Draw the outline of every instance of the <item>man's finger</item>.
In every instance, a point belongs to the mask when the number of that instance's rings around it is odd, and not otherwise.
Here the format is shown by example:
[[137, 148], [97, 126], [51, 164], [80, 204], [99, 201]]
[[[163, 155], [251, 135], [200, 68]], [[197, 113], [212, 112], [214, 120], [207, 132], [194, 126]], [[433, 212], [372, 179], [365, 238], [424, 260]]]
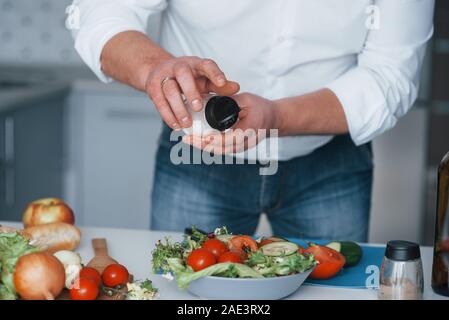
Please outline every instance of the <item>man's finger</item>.
[[216, 147], [225, 147], [229, 145], [235, 144], [238, 139], [238, 138], [235, 133], [231, 133], [223, 134], [219, 133], [217, 134], [212, 134], [202, 138], [203, 142], [208, 142], [211, 146]]
[[193, 135], [187, 135], [182, 138], [184, 143], [189, 144], [198, 149], [204, 150], [207, 146], [207, 143], [203, 142], [200, 137]]
[[242, 143], [246, 138], [251, 138], [256, 135], [255, 130], [246, 130], [235, 128], [230, 131], [223, 134], [222, 133], [216, 134], [212, 134], [202, 138], [205, 141], [209, 140], [209, 143], [215, 146], [221, 146], [225, 147]]
[[172, 111], [168, 102], [165, 97], [160, 85], [156, 87], [150, 87], [147, 93], [153, 102], [160, 115], [162, 119], [170, 128], [175, 129], [180, 129], [181, 127]]
[[207, 77], [216, 87], [222, 87], [226, 85], [227, 80], [225, 75], [223, 72], [213, 60], [209, 59], [203, 59], [198, 63], [196, 67], [198, 72], [203, 76]]
[[182, 141], [187, 144], [191, 144], [193, 139], [191, 135], [186, 135], [182, 137]]
[[178, 122], [182, 127], [187, 128], [192, 126], [191, 117], [186, 108], [183, 101], [179, 86], [175, 80], [170, 80], [165, 83], [163, 87], [163, 91], [165, 95], [165, 97], [169, 103], [172, 110]]
[[230, 96], [234, 95], [240, 91], [240, 86], [237, 82], [231, 81], [227, 81], [225, 85], [220, 87], [209, 81], [207, 81], [206, 84], [206, 91], [209, 92], [213, 92], [219, 94], [217, 95]]
[[176, 79], [182, 91], [188, 102], [194, 111], [199, 111], [203, 108], [201, 94], [198, 89], [196, 83], [194, 76], [190, 67], [188, 64], [181, 64], [179, 65], [175, 65], [174, 69]]

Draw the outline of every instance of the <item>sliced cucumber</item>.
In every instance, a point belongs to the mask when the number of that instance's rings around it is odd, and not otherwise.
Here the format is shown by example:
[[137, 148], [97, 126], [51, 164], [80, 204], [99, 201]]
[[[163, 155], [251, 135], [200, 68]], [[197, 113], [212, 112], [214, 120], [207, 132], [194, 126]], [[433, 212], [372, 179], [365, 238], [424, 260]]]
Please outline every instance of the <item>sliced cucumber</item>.
[[278, 237], [269, 237], [268, 240], [270, 240], [274, 242], [288, 242], [288, 240], [284, 238]]
[[217, 239], [227, 244], [228, 244], [230, 240], [234, 237], [236, 236], [228, 234], [222, 234], [224, 235], [220, 235], [216, 236]]
[[339, 252], [344, 256], [346, 260], [345, 267], [349, 267], [354, 266], [361, 260], [363, 253], [362, 249], [357, 243], [348, 241], [336, 241], [328, 244], [326, 246]]
[[284, 241], [279, 241], [277, 242], [273, 242], [265, 245], [260, 248], [260, 249], [264, 255], [269, 256], [283, 256], [281, 255], [287, 256], [293, 254], [298, 251], [299, 247], [295, 243]]
[[339, 242], [331, 242], [326, 245], [326, 247], [330, 248], [336, 251], [342, 253], [340, 252], [341, 248], [341, 243]]

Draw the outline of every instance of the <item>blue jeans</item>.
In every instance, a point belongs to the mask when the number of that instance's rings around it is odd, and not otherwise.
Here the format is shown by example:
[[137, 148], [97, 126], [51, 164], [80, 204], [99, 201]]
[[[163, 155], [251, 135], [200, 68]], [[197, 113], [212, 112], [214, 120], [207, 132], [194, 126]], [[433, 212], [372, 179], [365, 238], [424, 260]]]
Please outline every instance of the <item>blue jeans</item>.
[[155, 230], [180, 231], [193, 224], [204, 230], [211, 231], [220, 226], [225, 225], [234, 233], [254, 234], [261, 212], [267, 213], [274, 235], [312, 239], [328, 239], [362, 241], [367, 241], [373, 170], [371, 144], [356, 147], [348, 135], [338, 136], [327, 144], [308, 155], [279, 163], [278, 172], [271, 176], [259, 175], [259, 164], [211, 164], [186, 164], [174, 165], [170, 160], [170, 148], [173, 143], [169, 141], [169, 129], [165, 127], [161, 136], [157, 157], [152, 197], [151, 228]]

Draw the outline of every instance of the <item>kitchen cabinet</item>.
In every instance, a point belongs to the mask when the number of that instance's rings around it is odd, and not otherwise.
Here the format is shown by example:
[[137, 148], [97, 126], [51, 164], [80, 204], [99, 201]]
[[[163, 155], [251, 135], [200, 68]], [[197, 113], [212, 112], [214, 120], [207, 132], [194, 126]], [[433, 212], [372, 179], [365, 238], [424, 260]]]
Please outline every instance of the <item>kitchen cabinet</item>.
[[53, 196], [62, 197], [63, 161], [63, 96], [56, 96], [49, 99], [42, 99], [38, 102], [33, 102], [0, 114], [0, 128], [1, 132], [0, 155], [1, 166], [0, 181], [0, 218], [17, 221], [21, 220], [22, 213], [25, 207], [29, 202], [38, 198]]
[[75, 85], [69, 100], [67, 116], [67, 168], [65, 180], [65, 198], [74, 209], [78, 224], [89, 226], [135, 228], [149, 229], [150, 220], [150, 197], [156, 149], [161, 126], [160, 117], [147, 96], [114, 84], [108, 86], [92, 81], [84, 85]]

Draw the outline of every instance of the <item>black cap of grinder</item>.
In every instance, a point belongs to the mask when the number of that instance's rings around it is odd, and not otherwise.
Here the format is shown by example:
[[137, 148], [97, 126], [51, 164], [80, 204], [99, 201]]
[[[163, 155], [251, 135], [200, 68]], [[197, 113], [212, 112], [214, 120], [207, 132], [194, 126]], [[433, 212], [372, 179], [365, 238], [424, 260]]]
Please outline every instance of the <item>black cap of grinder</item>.
[[205, 116], [207, 121], [211, 127], [215, 129], [220, 131], [224, 131], [232, 127], [236, 123], [238, 119], [238, 115], [241, 109], [240, 108], [235, 100], [229, 97], [225, 96], [213, 96], [207, 103], [205, 107]]
[[412, 242], [399, 240], [388, 241], [385, 253], [385, 257], [391, 260], [402, 261], [406, 261], [419, 259], [421, 256], [420, 252], [420, 248], [418, 244]]

